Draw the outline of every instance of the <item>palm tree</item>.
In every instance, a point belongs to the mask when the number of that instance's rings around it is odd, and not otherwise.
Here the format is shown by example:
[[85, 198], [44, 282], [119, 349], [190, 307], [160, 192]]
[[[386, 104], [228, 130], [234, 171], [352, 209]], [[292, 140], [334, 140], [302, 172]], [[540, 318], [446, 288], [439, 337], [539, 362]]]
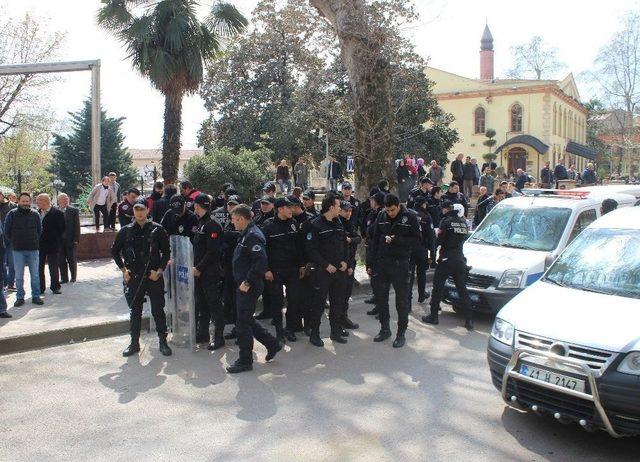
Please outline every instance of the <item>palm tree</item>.
[[220, 53], [225, 40], [243, 31], [249, 22], [231, 3], [215, 2], [204, 22], [198, 18], [199, 1], [195, 0], [102, 0], [103, 5], [98, 12], [98, 23], [117, 37], [124, 45], [135, 69], [148, 79], [165, 97], [162, 171], [165, 182], [172, 183], [177, 180], [180, 150], [180, 140], [182, 124], [182, 98], [197, 91], [203, 79], [205, 65]]

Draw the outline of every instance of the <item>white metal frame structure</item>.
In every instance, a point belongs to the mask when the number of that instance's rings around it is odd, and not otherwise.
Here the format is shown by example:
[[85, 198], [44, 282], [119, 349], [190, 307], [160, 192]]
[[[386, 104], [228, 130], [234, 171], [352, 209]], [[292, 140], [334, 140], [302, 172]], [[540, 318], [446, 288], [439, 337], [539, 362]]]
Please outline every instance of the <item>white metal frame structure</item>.
[[96, 184], [100, 182], [101, 178], [101, 157], [100, 153], [101, 139], [100, 127], [101, 123], [100, 100], [100, 60], [90, 60], [86, 61], [63, 62], [53, 63], [41, 63], [27, 64], [5, 65], [0, 65], [0, 75], [10, 75], [69, 72], [84, 71], [91, 71], [92, 74], [91, 85], [92, 119], [91, 134], [91, 166], [92, 184]]

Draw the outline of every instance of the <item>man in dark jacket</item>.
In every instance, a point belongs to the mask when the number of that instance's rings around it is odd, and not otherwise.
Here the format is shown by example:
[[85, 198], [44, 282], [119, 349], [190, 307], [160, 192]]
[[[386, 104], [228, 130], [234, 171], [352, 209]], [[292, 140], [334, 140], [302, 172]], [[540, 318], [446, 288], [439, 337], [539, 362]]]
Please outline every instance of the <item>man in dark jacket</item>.
[[469, 208], [469, 204], [466, 197], [460, 191], [460, 187], [458, 183], [452, 181], [449, 185], [448, 191], [444, 194], [443, 198], [450, 201], [455, 204], [456, 203], [463, 205], [465, 212], [465, 216], [467, 213]]
[[162, 198], [163, 194], [163, 183], [160, 181], [155, 181], [153, 191], [146, 199], [147, 207], [152, 216], [153, 210], [153, 206], [154, 208], [156, 202]]
[[186, 208], [186, 201], [184, 197], [176, 194], [171, 199], [169, 205], [169, 209], [165, 214], [160, 223], [166, 231], [169, 236], [173, 235], [177, 235], [189, 237], [192, 241], [198, 229], [198, 216]]
[[371, 250], [367, 255], [367, 273], [377, 278], [374, 293], [380, 318], [381, 330], [374, 339], [375, 342], [382, 342], [391, 336], [389, 308], [389, 290], [392, 285], [395, 292], [396, 308], [398, 315], [398, 328], [396, 338], [393, 344], [394, 348], [399, 348], [405, 345], [405, 334], [408, 324], [408, 315], [411, 309], [408, 305], [409, 273], [410, 259], [413, 249], [418, 245], [420, 238], [420, 228], [416, 214], [409, 211], [401, 205], [397, 196], [390, 194], [385, 197], [384, 206], [384, 211], [378, 215], [372, 229], [370, 242]]
[[[566, 168], [564, 165], [564, 160], [560, 159], [554, 169], [554, 175], [556, 183], [556, 188], [557, 186], [557, 182], [561, 180], [567, 180], [568, 178], [568, 173]], [[517, 188], [520, 189], [522, 188]]]
[[164, 216], [170, 207], [170, 199], [177, 194], [177, 188], [173, 185], [167, 185], [164, 189], [163, 196], [154, 202], [153, 206], [153, 210], [151, 212], [152, 221], [160, 224]]
[[[4, 283], [8, 291], [15, 291], [15, 273], [11, 243], [6, 239], [4, 239], [5, 248], [4, 257], [5, 264]], [[0, 190], [0, 226], [3, 226], [6, 217], [9, 212], [10, 211], [18, 206], [6, 198]]]
[[133, 210], [133, 206], [136, 202], [140, 195], [140, 191], [135, 188], [131, 188], [123, 198], [123, 199], [118, 205], [117, 209], [118, 217], [120, 224], [121, 228], [126, 226], [132, 222], [134, 214]]
[[343, 200], [340, 207], [340, 220], [345, 230], [348, 252], [348, 258], [347, 263], [353, 270], [352, 274], [347, 276], [347, 284], [345, 292], [345, 296], [343, 320], [343, 328], [348, 329], [358, 329], [359, 325], [351, 320], [348, 316], [349, 300], [352, 294], [353, 287], [355, 280], [355, 271], [357, 262], [356, 258], [357, 248], [362, 239], [353, 223], [352, 217], [356, 209], [351, 203]]
[[335, 343], [347, 343], [347, 339], [343, 336], [344, 294], [346, 287], [346, 276], [351, 274], [353, 268], [348, 268], [348, 253], [346, 237], [343, 227], [339, 220], [340, 203], [335, 194], [329, 193], [323, 198], [320, 215], [311, 220], [305, 243], [305, 252], [314, 268], [312, 279], [315, 292], [312, 307], [309, 313], [309, 326], [311, 330], [310, 343], [321, 348], [325, 344], [320, 337], [319, 329], [327, 298], [329, 295], [329, 316], [331, 331], [331, 340]]
[[60, 211], [64, 214], [65, 222], [65, 230], [62, 239], [60, 249], [60, 269], [61, 283], [76, 282], [77, 276], [77, 260], [76, 251], [79, 241], [81, 232], [79, 216], [79, 210], [69, 205], [69, 198], [67, 194], [60, 193], [57, 200]]
[[463, 184], [464, 169], [464, 165], [463, 161], [464, 155], [461, 153], [459, 153], [454, 161], [451, 162], [450, 170], [452, 174], [452, 179], [459, 184]]
[[473, 191], [474, 180], [476, 176], [475, 167], [471, 161], [471, 157], [467, 156], [466, 160], [463, 166], [463, 192], [466, 197], [470, 199], [472, 197]]
[[[436, 186], [437, 187], [432, 188], [431, 193], [427, 197], [427, 210], [431, 217], [434, 228], [438, 228], [440, 222], [442, 217], [441, 207], [441, 203], [442, 197], [444, 193], [440, 187]], [[432, 266], [434, 263], [432, 260]]]
[[39, 276], [41, 293], [44, 294], [46, 285], [45, 278], [45, 264], [48, 264], [50, 279], [50, 288], [54, 294], [61, 294], [60, 288], [59, 265], [59, 252], [65, 230], [65, 218], [63, 213], [58, 209], [52, 206], [49, 194], [43, 193], [36, 197], [36, 202], [42, 222], [42, 235], [40, 236], [39, 255]]
[[433, 186], [430, 179], [425, 177], [419, 179], [419, 187], [415, 188], [409, 193], [409, 197], [407, 203], [407, 208], [413, 209], [417, 197], [424, 197], [426, 198], [429, 194]]
[[236, 329], [238, 337], [239, 359], [227, 368], [227, 373], [238, 373], [252, 370], [254, 338], [264, 345], [267, 349], [266, 361], [271, 361], [282, 348], [282, 344], [265, 329], [253, 316], [257, 300], [264, 289], [264, 276], [268, 266], [268, 259], [266, 253], [266, 240], [259, 228], [252, 223], [252, 216], [250, 208], [244, 205], [238, 205], [231, 213], [233, 226], [242, 235], [235, 249], [232, 262], [234, 279], [238, 288], [236, 293], [237, 315]]
[[553, 176], [553, 172], [550, 168], [550, 162], [546, 161], [544, 166], [541, 170], [540, 175], [540, 181], [542, 188], [550, 188], [554, 181]]
[[40, 237], [42, 233], [42, 225], [41, 220], [37, 212], [31, 209], [31, 196], [27, 193], [21, 193], [18, 200], [18, 207], [10, 211], [5, 218], [4, 228], [5, 236], [13, 248], [13, 255], [15, 266], [16, 293], [17, 297], [14, 306], [19, 307], [25, 304], [24, 277], [24, 268], [28, 265], [31, 282], [32, 303], [39, 305], [44, 303], [41, 297], [40, 282], [38, 267]]
[[326, 168], [327, 172], [326, 180], [327, 178], [328, 189], [333, 191], [337, 190], [337, 182], [343, 178], [342, 170], [340, 164], [336, 161], [335, 157], [330, 155], [329, 157], [329, 161]]

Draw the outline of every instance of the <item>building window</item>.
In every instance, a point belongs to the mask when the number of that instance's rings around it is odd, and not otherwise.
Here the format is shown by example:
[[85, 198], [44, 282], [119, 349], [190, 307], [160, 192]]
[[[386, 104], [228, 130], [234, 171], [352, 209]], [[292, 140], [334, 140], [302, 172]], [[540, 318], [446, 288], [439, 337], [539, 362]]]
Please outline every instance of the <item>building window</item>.
[[486, 114], [485, 109], [481, 107], [477, 107], [474, 112], [474, 134], [484, 134], [486, 130], [485, 118]]
[[522, 118], [523, 114], [522, 107], [516, 103], [511, 107], [510, 116], [511, 120], [510, 125], [510, 132], [522, 132]]

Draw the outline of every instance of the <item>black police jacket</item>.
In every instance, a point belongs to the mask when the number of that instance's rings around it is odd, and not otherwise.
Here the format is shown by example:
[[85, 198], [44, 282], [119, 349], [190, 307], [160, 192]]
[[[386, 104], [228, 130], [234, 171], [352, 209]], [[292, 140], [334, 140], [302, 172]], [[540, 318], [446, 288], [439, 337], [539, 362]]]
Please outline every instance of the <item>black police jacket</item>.
[[430, 193], [427, 197], [427, 210], [431, 217], [434, 228], [437, 228], [442, 218], [441, 203], [441, 199], [437, 199], [432, 195]]
[[352, 195], [347, 202], [351, 204], [353, 208], [351, 219], [349, 221], [352, 225], [354, 229], [357, 229], [360, 225], [361, 202]]
[[435, 235], [434, 228], [431, 216], [425, 209], [419, 209], [415, 211], [419, 221], [421, 233], [421, 245], [425, 248], [429, 250], [435, 250]]
[[429, 193], [424, 191], [421, 188], [417, 187], [419, 188], [414, 188], [409, 194], [407, 203], [407, 207], [411, 209], [414, 207], [416, 198], [421, 196], [427, 198], [429, 195]]
[[276, 272], [296, 270], [304, 265], [302, 251], [300, 246], [299, 231], [299, 225], [294, 219], [282, 220], [277, 216], [267, 219], [262, 229], [264, 235], [266, 240], [268, 260], [268, 270]]
[[465, 196], [461, 192], [453, 193], [452, 193], [448, 191], [443, 195], [443, 199], [447, 199], [451, 201], [453, 204], [458, 203], [464, 206], [465, 216], [467, 213], [469, 208], [469, 204]]
[[235, 227], [230, 220], [227, 225], [223, 230], [222, 252], [223, 264], [225, 271], [231, 271], [233, 255], [238, 242], [241, 236], [241, 233], [235, 229]]
[[223, 230], [231, 220], [229, 212], [227, 210], [226, 206], [222, 206], [217, 208], [211, 212], [211, 218], [218, 222], [222, 226]]
[[466, 220], [462, 217], [458, 216], [457, 212], [454, 210], [447, 213], [441, 221], [437, 239], [437, 243], [440, 247], [440, 259], [448, 258], [455, 259], [464, 258], [463, 249], [463, 245], [468, 236], [469, 232]]
[[305, 242], [306, 242], [306, 236], [310, 229], [310, 224], [311, 220], [316, 216], [308, 211], [303, 211], [300, 215], [293, 217], [298, 223], [298, 243], [301, 250], [302, 257], [301, 258], [302, 264], [305, 265], [310, 262], [307, 254]]
[[168, 235], [160, 224], [147, 220], [141, 228], [135, 221], [119, 230], [111, 250], [112, 256], [117, 266], [121, 269], [125, 267], [136, 276], [146, 276], [152, 271], [164, 270], [170, 258], [170, 248]]
[[356, 258], [357, 248], [362, 239], [353, 223], [349, 220], [347, 220], [340, 216], [340, 220], [345, 230], [346, 237], [348, 238], [347, 246], [348, 250], [348, 260], [347, 262], [351, 268], [355, 268], [356, 264]]
[[129, 203], [126, 197], [117, 207], [117, 213], [121, 228], [130, 224], [133, 220], [133, 205]]
[[160, 224], [163, 226], [169, 236], [173, 235], [177, 235], [189, 237], [192, 241], [198, 228], [198, 217], [192, 212], [187, 209], [182, 216], [178, 216], [174, 211], [170, 209], [165, 214]]
[[310, 262], [314, 265], [316, 269], [326, 269], [330, 264], [339, 269], [341, 261], [348, 263], [348, 254], [346, 236], [343, 226], [338, 218], [331, 221], [327, 220], [323, 214], [312, 219], [309, 223], [308, 231], [305, 237], [305, 244], [306, 254]]
[[271, 218], [275, 216], [275, 213], [273, 209], [271, 211], [267, 213], [262, 213], [264, 212], [260, 211], [255, 216], [253, 221], [255, 225], [259, 227], [262, 230], [264, 226], [266, 221]]
[[[382, 263], [386, 260], [403, 260], [408, 262], [413, 249], [418, 245], [421, 237], [417, 214], [401, 206], [401, 209], [395, 218], [391, 219], [385, 211], [379, 213], [372, 227], [370, 244], [371, 248], [367, 255], [367, 267], [374, 267]], [[387, 242], [387, 236], [394, 238]]]
[[247, 281], [251, 287], [255, 287], [262, 283], [268, 266], [268, 261], [266, 251], [266, 242], [263, 232], [254, 224], [249, 224], [242, 234], [234, 252], [232, 263], [234, 280], [239, 284], [245, 281]]
[[219, 223], [211, 219], [210, 215], [206, 213], [203, 217], [199, 218], [197, 231], [194, 237], [193, 243], [194, 257], [194, 265], [199, 271], [204, 272], [219, 273], [221, 269], [222, 255], [223, 230]]

